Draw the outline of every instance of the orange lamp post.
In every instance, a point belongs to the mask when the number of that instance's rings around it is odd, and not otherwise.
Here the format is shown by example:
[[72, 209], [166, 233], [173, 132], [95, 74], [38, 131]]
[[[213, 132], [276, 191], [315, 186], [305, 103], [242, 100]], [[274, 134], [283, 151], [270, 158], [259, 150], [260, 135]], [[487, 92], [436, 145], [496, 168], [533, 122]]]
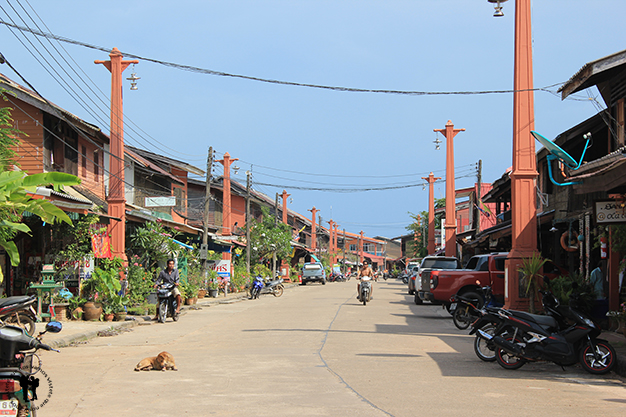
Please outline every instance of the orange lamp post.
[[329, 248], [328, 248], [330, 259], [331, 265], [335, 263], [334, 256], [334, 224], [335, 224], [333, 220], [329, 220]]
[[[536, 181], [537, 177], [535, 143], [530, 131], [534, 129], [534, 106], [531, 22], [531, 0], [515, 0], [514, 86], [513, 121], [513, 146], [511, 182], [512, 248], [505, 263], [505, 307], [510, 308], [524, 308], [528, 303], [521, 299], [519, 293], [519, 284], [520, 276], [518, 269], [523, 259], [529, 257], [537, 248], [536, 189]], [[496, 17], [503, 14], [496, 6]]]
[[[287, 225], [288, 225], [287, 199], [291, 195], [284, 190], [280, 196], [282, 197], [283, 205], [282, 222]], [[286, 282], [290, 282], [290, 273], [289, 271], [290, 265], [287, 259], [281, 259], [281, 270], [283, 278]]]
[[314, 207], [312, 209], [308, 210], [308, 211], [312, 212], [312, 216], [311, 235], [311, 248], [314, 252], [316, 250], [317, 246], [316, 224], [316, 215], [319, 210]]
[[[216, 161], [224, 165], [223, 186], [222, 210], [223, 212], [222, 236], [231, 236], [232, 232], [231, 231], [232, 224], [231, 219], [231, 192], [230, 169], [232, 162], [237, 161], [239, 158], [232, 159], [227, 151], [224, 155], [223, 159]], [[231, 253], [230, 252], [222, 252], [222, 260], [231, 260]]]
[[364, 232], [362, 231], [360, 231], [359, 250], [359, 262], [362, 263], [364, 259], [363, 251], [364, 243], [363, 241], [364, 237]]
[[439, 177], [435, 177], [431, 171], [428, 177], [421, 177], [428, 182], [429, 186], [429, 200], [428, 223], [428, 247], [427, 245], [428, 254], [431, 255], [435, 253], [435, 227], [434, 204], [434, 182], [442, 178]]
[[335, 221], [334, 224], [334, 244], [333, 242], [334, 250], [334, 254], [335, 254], [333, 259], [334, 259], [333, 265], [337, 262], [338, 242], [338, 225]]
[[110, 161], [109, 190], [107, 198], [109, 216], [121, 219], [120, 221], [111, 220], [107, 231], [111, 237], [111, 252], [114, 257], [119, 257], [126, 261], [125, 248], [125, 207], [124, 150], [123, 108], [122, 87], [122, 72], [131, 64], [136, 64], [140, 61], [134, 60], [123, 61], [121, 52], [114, 47], [109, 55], [110, 61], [95, 60], [94, 64], [103, 64], [111, 73], [111, 109], [110, 132]]
[[454, 126], [449, 119], [444, 129], [434, 129], [434, 131], [442, 133], [446, 139], [446, 195], [445, 226], [444, 224], [446, 241], [445, 248], [445, 256], [456, 257], [456, 206], [455, 202], [456, 198], [455, 192], [454, 165], [454, 156], [453, 139], [457, 134], [466, 129], [454, 129]]
[[282, 199], [283, 203], [282, 221], [284, 224], [288, 224], [288, 219], [287, 202], [287, 198], [291, 195], [286, 192], [286, 190], [283, 190], [282, 194], [280, 195]]

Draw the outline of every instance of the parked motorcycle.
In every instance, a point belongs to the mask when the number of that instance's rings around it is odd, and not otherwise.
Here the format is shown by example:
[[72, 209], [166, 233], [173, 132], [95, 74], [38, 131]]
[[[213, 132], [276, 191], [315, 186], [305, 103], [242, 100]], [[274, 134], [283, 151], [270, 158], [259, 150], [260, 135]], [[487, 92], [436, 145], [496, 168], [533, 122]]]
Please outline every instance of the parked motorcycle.
[[175, 286], [174, 284], [163, 283], [157, 288], [158, 306], [158, 323], [164, 323], [167, 317], [172, 317], [173, 321], [178, 321], [180, 315], [176, 313], [177, 307], [177, 303], [176, 299], [173, 294]]
[[342, 274], [340, 273], [332, 272], [329, 277], [329, 281], [334, 282], [342, 282], [346, 281], [346, 277]]
[[491, 287], [486, 286], [479, 289], [482, 294], [482, 299], [478, 299], [462, 295], [454, 295], [451, 299], [450, 309], [452, 312], [453, 322], [458, 329], [465, 330], [474, 322], [482, 316], [481, 309], [484, 299], [484, 307], [497, 307], [502, 305], [494, 300], [492, 296]]
[[0, 399], [0, 414], [4, 415], [25, 416], [36, 416], [36, 410], [32, 401], [37, 399], [37, 388], [39, 384], [39, 379], [33, 376], [40, 370], [41, 361], [35, 352], [39, 349], [60, 352], [41, 342], [41, 338], [46, 332], [57, 333], [61, 331], [63, 325], [59, 322], [51, 322], [46, 325], [46, 330], [34, 338], [28, 335], [23, 328], [7, 325], [0, 327], [0, 384], [2, 388], [2, 395]]
[[35, 323], [37, 319], [36, 312], [33, 306], [37, 301], [37, 295], [32, 295], [30, 296], [14, 296], [2, 299], [0, 299], [0, 325], [5, 324], [11, 324], [23, 328], [30, 337], [35, 333]]
[[[607, 341], [597, 338], [601, 333], [601, 329], [587, 316], [570, 307], [567, 312], [567, 318], [573, 323], [564, 330], [553, 331], [548, 329], [557, 325], [556, 320], [550, 316], [538, 316], [545, 317], [545, 321], [541, 323], [532, 317], [525, 318], [504, 309], [500, 310], [498, 314], [502, 317], [504, 325], [508, 331], [491, 335], [482, 330], [478, 330], [478, 334], [482, 337], [493, 342], [495, 346], [496, 361], [505, 369], [517, 369], [530, 361], [550, 361], [562, 366], [574, 365], [578, 361], [586, 371], [593, 374], [604, 374], [610, 371], [615, 365], [617, 359], [615, 350]], [[559, 309], [558, 302], [550, 292], [541, 291], [548, 304], [552, 303], [555, 311]]]
[[368, 301], [371, 301], [371, 295], [372, 289], [371, 285], [371, 280], [362, 280], [361, 279], [359, 300], [362, 301], [363, 305], [366, 305]]
[[[566, 307], [560, 306], [552, 294], [544, 291], [545, 296], [542, 296], [542, 302], [544, 310], [547, 315], [536, 315], [525, 312], [512, 310], [507, 310], [511, 315], [520, 319], [533, 321], [546, 330], [552, 332], [566, 329], [570, 325], [565, 315], [567, 314]], [[501, 335], [508, 332], [512, 332], [510, 328], [507, 328], [507, 322], [500, 314], [501, 307], [493, 307], [487, 306], [479, 311], [480, 317], [472, 323], [472, 328], [470, 335], [474, 334], [481, 330], [492, 336], [497, 334]], [[496, 360], [496, 347], [492, 341], [484, 338], [477, 334], [474, 343], [474, 349], [476, 354], [481, 360], [490, 362]]]

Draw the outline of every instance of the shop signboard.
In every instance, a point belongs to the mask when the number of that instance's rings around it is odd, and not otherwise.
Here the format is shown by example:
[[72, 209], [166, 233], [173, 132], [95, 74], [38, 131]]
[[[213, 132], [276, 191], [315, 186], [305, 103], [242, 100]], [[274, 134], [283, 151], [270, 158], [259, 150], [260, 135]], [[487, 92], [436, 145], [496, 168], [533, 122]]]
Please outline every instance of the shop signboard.
[[597, 224], [605, 224], [626, 223], [626, 204], [613, 200], [607, 200], [605, 201], [596, 201], [595, 204], [594, 216]]

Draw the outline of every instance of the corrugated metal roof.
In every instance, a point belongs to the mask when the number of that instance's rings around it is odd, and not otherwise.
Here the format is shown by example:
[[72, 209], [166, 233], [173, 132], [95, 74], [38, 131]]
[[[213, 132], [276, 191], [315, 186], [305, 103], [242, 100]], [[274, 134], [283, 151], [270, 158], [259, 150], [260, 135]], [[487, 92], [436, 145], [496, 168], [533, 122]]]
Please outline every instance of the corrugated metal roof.
[[572, 94], [595, 85], [599, 81], [601, 74], [626, 64], [626, 49], [591, 62], [587, 63], [557, 90], [562, 93], [562, 100]]

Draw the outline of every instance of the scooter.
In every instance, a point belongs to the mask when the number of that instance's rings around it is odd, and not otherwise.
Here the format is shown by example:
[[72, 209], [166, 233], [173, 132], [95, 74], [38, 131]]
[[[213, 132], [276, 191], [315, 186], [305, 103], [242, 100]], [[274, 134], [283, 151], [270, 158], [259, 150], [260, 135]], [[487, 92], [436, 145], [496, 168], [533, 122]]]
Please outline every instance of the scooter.
[[283, 280], [282, 278], [266, 282], [264, 278], [259, 275], [256, 277], [250, 290], [250, 299], [254, 299], [258, 298], [262, 294], [271, 294], [277, 297], [281, 297], [284, 291]]
[[177, 301], [173, 294], [174, 284], [163, 283], [157, 288], [158, 306], [158, 323], [164, 323], [167, 317], [172, 317], [173, 321], [178, 321], [180, 315], [176, 313], [177, 307]]
[[[530, 361], [550, 361], [562, 366], [567, 366], [580, 362], [584, 370], [593, 374], [606, 374], [615, 366], [617, 360], [614, 348], [605, 340], [596, 338], [603, 332], [590, 318], [570, 307], [567, 317], [572, 323], [568, 328], [554, 332], [547, 329], [531, 317], [525, 319], [502, 308], [498, 313], [503, 319], [503, 323], [509, 330], [505, 333], [491, 335], [482, 330], [478, 330], [478, 334], [482, 337], [493, 342], [496, 348], [496, 360], [504, 369], [517, 369]], [[541, 291], [542, 295], [549, 297], [546, 291]], [[572, 294], [569, 299], [575, 298]]]
[[39, 379], [33, 376], [40, 370], [41, 361], [35, 352], [39, 349], [60, 352], [41, 342], [41, 338], [46, 332], [57, 333], [63, 328], [61, 322], [48, 322], [45, 331], [40, 333], [36, 338], [29, 336], [24, 329], [16, 326], [6, 325], [0, 328], [0, 378], [2, 389], [2, 395], [0, 399], [0, 413], [4, 415], [25, 416], [36, 416], [36, 408], [32, 401], [37, 399], [37, 388], [39, 384]]
[[[508, 323], [500, 314], [501, 307], [486, 306], [478, 311], [479, 318], [472, 323], [472, 328], [470, 335], [477, 334], [474, 343], [474, 349], [476, 354], [481, 360], [489, 362], [496, 361], [496, 347], [492, 340], [483, 338], [478, 333], [479, 329], [492, 336], [497, 334], [502, 336], [505, 333], [512, 333], [512, 329], [507, 327]], [[565, 315], [570, 311], [564, 306], [559, 306], [555, 297], [550, 292], [542, 292], [542, 299], [543, 308], [547, 315], [536, 315], [525, 312], [512, 310], [507, 310], [512, 316], [524, 320], [535, 322], [539, 326], [550, 332], [554, 332], [568, 328], [570, 325]]]
[[363, 305], [366, 305], [368, 301], [371, 301], [371, 295], [372, 289], [371, 284], [371, 280], [362, 280], [361, 279], [359, 300], [362, 301]]
[[30, 296], [14, 296], [2, 299], [0, 299], [0, 325], [5, 324], [11, 324], [23, 328], [30, 337], [35, 333], [35, 323], [37, 319], [36, 312], [33, 306], [37, 301], [37, 295], [32, 295]]

